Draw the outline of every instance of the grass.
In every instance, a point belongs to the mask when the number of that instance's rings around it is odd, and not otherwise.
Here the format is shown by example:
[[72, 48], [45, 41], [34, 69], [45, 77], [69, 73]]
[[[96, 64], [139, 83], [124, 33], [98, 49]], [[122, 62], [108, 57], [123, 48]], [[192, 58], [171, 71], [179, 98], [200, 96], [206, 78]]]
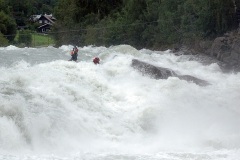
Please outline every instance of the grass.
[[[32, 36], [31, 47], [40, 47], [45, 46], [54, 45], [55, 43], [54, 39], [49, 35], [40, 33], [36, 33], [35, 32], [31, 33]], [[27, 45], [23, 44], [18, 43], [19, 35], [19, 31], [18, 31], [14, 40], [16, 45], [20, 47], [24, 47]]]
[[32, 46], [34, 47], [41, 46], [45, 46], [54, 45], [55, 43], [53, 39], [54, 38], [50, 38], [52, 37], [46, 34], [34, 33], [32, 33]]

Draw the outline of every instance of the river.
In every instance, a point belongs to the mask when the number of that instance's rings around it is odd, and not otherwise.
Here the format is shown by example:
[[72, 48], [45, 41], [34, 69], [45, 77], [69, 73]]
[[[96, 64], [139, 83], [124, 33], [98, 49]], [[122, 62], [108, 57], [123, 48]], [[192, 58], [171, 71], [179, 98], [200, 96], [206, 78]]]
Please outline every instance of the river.
[[[223, 73], [217, 63], [206, 64], [190, 59], [186, 55], [176, 56], [168, 51], [153, 51], [145, 49], [139, 50], [127, 45], [107, 47], [99, 47], [91, 46], [79, 47], [78, 63], [67, 61], [70, 57], [69, 53], [73, 46], [33, 48], [18, 48], [14, 46], [2, 47], [0, 49], [0, 159], [10, 160], [133, 160], [239, 160], [240, 154], [240, 73]], [[131, 62], [133, 58], [166, 68], [170, 68], [179, 74], [187, 74], [207, 81], [212, 85], [202, 86], [173, 77], [165, 79], [156, 80], [142, 74], [131, 67]], [[101, 57], [100, 65], [95, 65], [91, 60], [96, 56]]]

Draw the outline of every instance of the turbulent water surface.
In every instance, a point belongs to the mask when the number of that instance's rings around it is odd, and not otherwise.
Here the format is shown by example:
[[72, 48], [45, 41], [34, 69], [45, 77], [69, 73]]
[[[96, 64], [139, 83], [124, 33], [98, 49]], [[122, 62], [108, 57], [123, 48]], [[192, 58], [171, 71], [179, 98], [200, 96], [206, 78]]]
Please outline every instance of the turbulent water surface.
[[[138, 50], [126, 45], [120, 45], [107, 48], [90, 46], [79, 48], [79, 58], [78, 63], [66, 61], [70, 59], [69, 52], [72, 46], [63, 46], [59, 48], [50, 47], [42, 48], [19, 48], [12, 46], [0, 48], [0, 159], [9, 160], [70, 160], [74, 159], [89, 160], [236, 160], [240, 159], [240, 73], [222, 73], [218, 65], [214, 63], [208, 65], [195, 61], [190, 61], [187, 56], [175, 56], [167, 51], [161, 52], [146, 50]], [[141, 60], [161, 67], [170, 68], [180, 74], [188, 74], [207, 81], [212, 84], [204, 87], [173, 77], [162, 80], [156, 80], [143, 75], [131, 67], [131, 62], [133, 58]], [[93, 65], [92, 60], [93, 56], [101, 57], [101, 65]]]

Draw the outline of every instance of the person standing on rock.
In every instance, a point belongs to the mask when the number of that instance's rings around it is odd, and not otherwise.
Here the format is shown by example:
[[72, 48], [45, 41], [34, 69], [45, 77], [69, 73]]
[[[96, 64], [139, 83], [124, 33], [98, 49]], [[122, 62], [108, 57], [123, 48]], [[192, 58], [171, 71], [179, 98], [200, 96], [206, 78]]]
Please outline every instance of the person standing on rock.
[[71, 55], [72, 56], [70, 60], [68, 61], [75, 61], [76, 62], [77, 61], [78, 53], [78, 49], [75, 45], [73, 49], [70, 53]]

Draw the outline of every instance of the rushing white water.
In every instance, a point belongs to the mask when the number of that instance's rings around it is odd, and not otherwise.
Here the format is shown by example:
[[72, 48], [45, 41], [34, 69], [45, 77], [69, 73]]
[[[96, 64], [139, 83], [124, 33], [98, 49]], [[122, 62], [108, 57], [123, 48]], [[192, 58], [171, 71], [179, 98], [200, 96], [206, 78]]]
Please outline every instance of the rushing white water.
[[[138, 50], [126, 45], [121, 45], [108, 48], [91, 46], [79, 48], [79, 63], [66, 61], [70, 59], [69, 52], [72, 46], [63, 46], [59, 48], [48, 47], [44, 48], [19, 48], [11, 46], [0, 49], [0, 159], [10, 160], [29, 159], [45, 159], [66, 160], [70, 159], [99, 160], [194, 160], [236, 160], [240, 158], [240, 74], [222, 73], [217, 64], [204, 65], [195, 61], [189, 61], [186, 57], [169, 54], [169, 51], [161, 52], [146, 50]], [[156, 80], [141, 74], [131, 67], [131, 61], [134, 58], [159, 66], [174, 69], [177, 73], [191, 75], [207, 81], [212, 84], [204, 87], [173, 77], [161, 80]], [[101, 60], [101, 65], [94, 65], [91, 60], [95, 56], [99, 56]]]

